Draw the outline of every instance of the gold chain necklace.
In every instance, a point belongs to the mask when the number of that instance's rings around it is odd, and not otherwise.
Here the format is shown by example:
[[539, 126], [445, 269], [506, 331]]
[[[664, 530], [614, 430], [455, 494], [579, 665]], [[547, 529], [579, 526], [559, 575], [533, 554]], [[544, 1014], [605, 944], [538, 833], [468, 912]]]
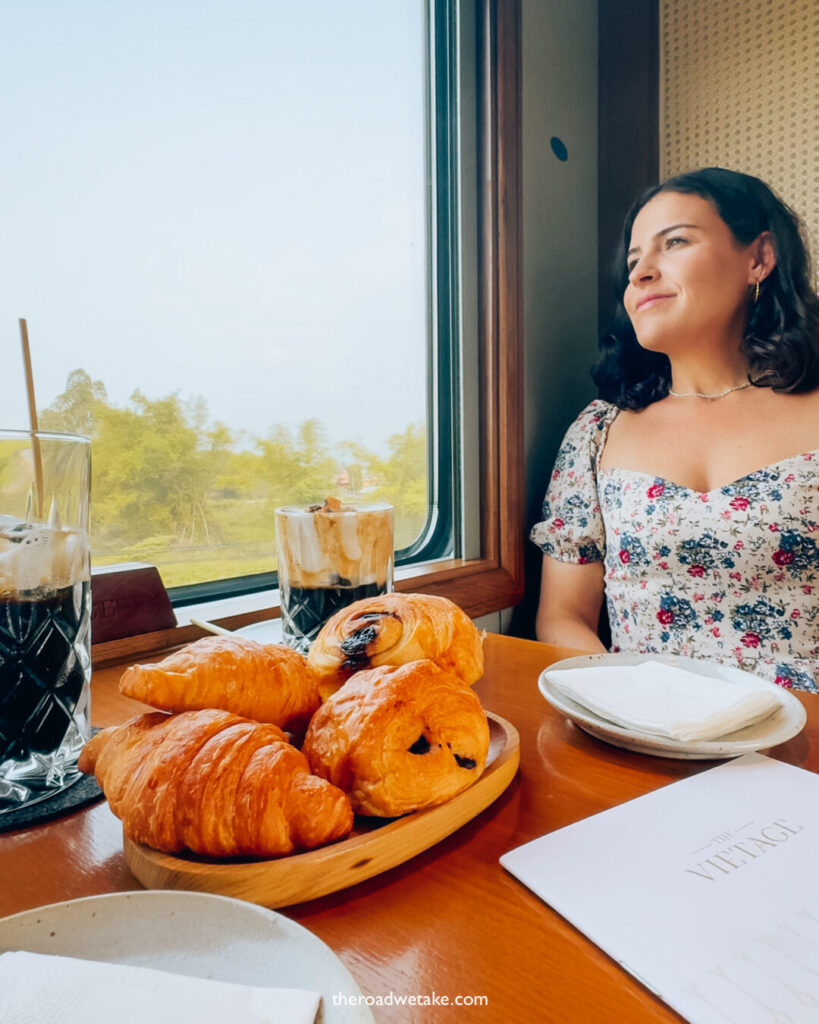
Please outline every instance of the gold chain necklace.
[[716, 400], [729, 394], [729, 393], [745, 389], [751, 386], [751, 381], [730, 387], [723, 391], [718, 393], [709, 394], [696, 392], [682, 393], [674, 391], [669, 388], [668, 394], [675, 397], [694, 397], [711, 400]]

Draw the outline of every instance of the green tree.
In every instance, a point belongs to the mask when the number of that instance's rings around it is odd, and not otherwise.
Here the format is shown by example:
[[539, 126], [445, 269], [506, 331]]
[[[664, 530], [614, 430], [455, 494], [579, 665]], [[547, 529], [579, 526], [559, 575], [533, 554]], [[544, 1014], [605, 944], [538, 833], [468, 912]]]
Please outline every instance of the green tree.
[[347, 489], [352, 497], [361, 495], [365, 488], [371, 489], [374, 481], [380, 481], [384, 471], [384, 461], [359, 442], [345, 442], [340, 443], [337, 447], [338, 458], [346, 471], [349, 479]]
[[408, 546], [418, 535], [426, 522], [428, 507], [427, 458], [426, 434], [424, 423], [415, 423], [408, 426], [403, 432], [392, 435], [388, 440], [387, 445], [390, 455], [386, 460], [371, 466], [381, 482], [376, 495], [391, 503], [396, 511], [396, 548]]
[[275, 426], [266, 437], [256, 443], [261, 457], [260, 472], [269, 489], [269, 500], [272, 505], [321, 503], [336, 487], [335, 480], [338, 470], [337, 463], [330, 452], [324, 428], [317, 419], [310, 419], [300, 424], [294, 434], [285, 426]]
[[45, 430], [85, 434], [93, 437], [96, 431], [96, 422], [102, 408], [108, 406], [107, 390], [101, 380], [94, 380], [84, 369], [78, 368], [69, 373], [65, 389], [50, 406], [43, 410], [39, 418], [41, 428]]
[[79, 368], [69, 375], [65, 390], [40, 416], [44, 428], [86, 433], [92, 435], [92, 539], [96, 556], [151, 559], [168, 565], [175, 584], [236, 574], [252, 559], [252, 572], [272, 563], [273, 508], [282, 504], [320, 504], [328, 495], [367, 500], [387, 500], [396, 508], [396, 543], [399, 548], [411, 543], [422, 529], [427, 515], [427, 460], [424, 424], [413, 424], [388, 439], [388, 457], [378, 456], [360, 443], [344, 442], [331, 448], [323, 425], [316, 419], [305, 420], [294, 429], [278, 425], [262, 438], [250, 438], [254, 450], [238, 449], [245, 436], [209, 419], [207, 404], [199, 397], [184, 402], [177, 393], [153, 400], [136, 390], [124, 408], [111, 406], [103, 383]]
[[208, 543], [214, 540], [208, 515], [208, 505], [211, 489], [225, 469], [230, 453], [232, 438], [227, 428], [219, 423], [201, 433], [191, 424], [191, 413], [176, 394], [152, 401], [137, 390], [126, 409], [105, 408], [101, 411], [93, 452], [94, 482], [94, 511], [96, 524], [110, 537], [129, 543], [157, 534], [170, 536], [177, 543], [194, 543], [198, 538]]

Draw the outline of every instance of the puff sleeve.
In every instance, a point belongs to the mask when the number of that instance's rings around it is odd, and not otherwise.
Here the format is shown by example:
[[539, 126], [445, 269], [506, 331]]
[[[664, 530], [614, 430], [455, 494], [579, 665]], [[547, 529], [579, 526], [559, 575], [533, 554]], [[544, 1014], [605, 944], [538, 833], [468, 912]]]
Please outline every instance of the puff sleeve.
[[558, 453], [542, 508], [542, 520], [531, 529], [530, 538], [546, 554], [560, 561], [585, 564], [603, 560], [605, 549], [605, 530], [597, 490], [597, 460], [609, 424], [618, 411], [616, 407], [596, 399], [587, 406], [567, 431]]

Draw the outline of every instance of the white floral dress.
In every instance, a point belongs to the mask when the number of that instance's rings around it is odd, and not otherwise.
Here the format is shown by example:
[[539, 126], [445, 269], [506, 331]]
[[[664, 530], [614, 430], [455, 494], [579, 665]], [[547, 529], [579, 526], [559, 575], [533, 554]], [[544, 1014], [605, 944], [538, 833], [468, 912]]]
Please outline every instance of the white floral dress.
[[616, 468], [602, 470], [599, 465], [609, 426], [620, 410], [598, 399], [589, 405], [570, 428], [559, 451], [543, 507], [543, 521], [534, 526], [530, 537], [545, 553], [561, 561], [581, 564], [603, 560], [613, 650], [683, 655], [732, 663], [790, 688], [819, 692], [819, 449], [776, 462], [705, 494], [647, 473]]

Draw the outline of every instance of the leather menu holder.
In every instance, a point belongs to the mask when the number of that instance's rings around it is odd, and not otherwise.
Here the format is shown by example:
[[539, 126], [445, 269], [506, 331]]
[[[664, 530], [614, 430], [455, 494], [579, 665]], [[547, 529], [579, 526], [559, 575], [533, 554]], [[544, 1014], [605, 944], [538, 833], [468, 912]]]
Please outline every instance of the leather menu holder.
[[92, 569], [92, 613], [91, 620], [92, 642], [96, 644], [141, 634], [175, 627], [178, 622], [156, 566], [139, 563], [125, 563]]

